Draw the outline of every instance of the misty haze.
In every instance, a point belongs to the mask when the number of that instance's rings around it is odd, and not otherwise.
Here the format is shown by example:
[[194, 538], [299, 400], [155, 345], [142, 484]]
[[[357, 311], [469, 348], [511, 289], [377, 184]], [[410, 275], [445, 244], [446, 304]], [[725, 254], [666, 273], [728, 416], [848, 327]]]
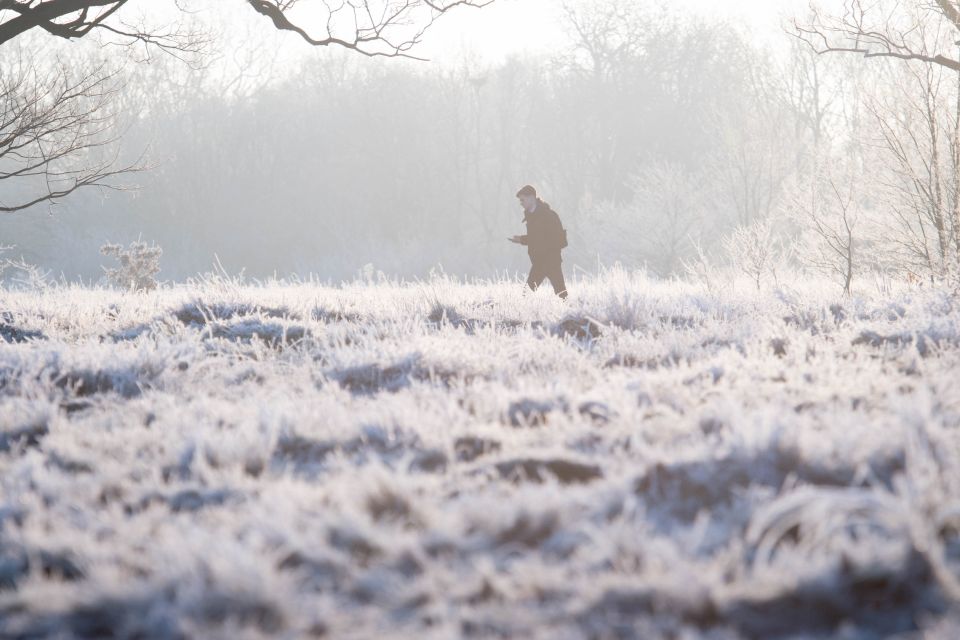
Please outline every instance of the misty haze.
[[844, 639], [960, 637], [960, 97], [960, 3], [953, 0], [801, 1], [613, 0], [0, 0], [0, 638], [525, 638]]

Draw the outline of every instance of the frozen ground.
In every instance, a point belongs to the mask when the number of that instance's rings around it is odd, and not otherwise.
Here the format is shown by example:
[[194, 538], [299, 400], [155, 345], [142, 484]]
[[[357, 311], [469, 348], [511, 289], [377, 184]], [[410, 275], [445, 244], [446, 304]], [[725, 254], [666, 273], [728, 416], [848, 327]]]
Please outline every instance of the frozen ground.
[[42, 293], [0, 291], [0, 637], [277, 638], [801, 638], [960, 637], [960, 299], [945, 292], [911, 291], [846, 299], [810, 282], [781, 292], [715, 291], [614, 273], [578, 285], [567, 305], [545, 292], [525, 296], [519, 283], [358, 283], [335, 288], [309, 284], [247, 286], [217, 278], [141, 296], [69, 287]]

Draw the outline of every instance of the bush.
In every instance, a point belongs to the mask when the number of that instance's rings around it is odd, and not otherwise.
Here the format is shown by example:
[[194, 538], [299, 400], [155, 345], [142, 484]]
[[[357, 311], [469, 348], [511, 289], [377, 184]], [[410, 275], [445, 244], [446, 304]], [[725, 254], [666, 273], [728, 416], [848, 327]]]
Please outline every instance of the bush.
[[45, 290], [55, 284], [50, 280], [49, 272], [35, 265], [29, 263], [22, 257], [16, 260], [3, 257], [3, 255], [14, 248], [13, 246], [0, 246], [0, 286], [7, 288], [13, 288], [37, 291]]
[[131, 243], [125, 250], [120, 244], [106, 244], [100, 247], [100, 252], [104, 255], [114, 257], [121, 265], [117, 268], [104, 268], [107, 278], [113, 286], [135, 291], [147, 291], [155, 289], [158, 284], [155, 276], [160, 272], [159, 259], [162, 254], [162, 249], [154, 245], [149, 246], [139, 239]]
[[722, 241], [722, 245], [731, 263], [737, 270], [750, 277], [755, 283], [759, 292], [763, 276], [769, 273], [779, 287], [777, 270], [788, 262], [790, 252], [788, 247], [777, 233], [775, 224], [769, 219], [759, 219], [748, 225], [738, 227]]

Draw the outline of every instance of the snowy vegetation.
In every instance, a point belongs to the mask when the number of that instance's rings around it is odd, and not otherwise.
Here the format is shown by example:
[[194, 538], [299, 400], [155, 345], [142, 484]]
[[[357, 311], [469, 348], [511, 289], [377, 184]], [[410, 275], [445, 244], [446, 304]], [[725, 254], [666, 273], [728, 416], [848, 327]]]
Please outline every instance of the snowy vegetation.
[[878, 637], [922, 628], [929, 638], [955, 638], [960, 632], [960, 398], [955, 375], [960, 357], [960, 301], [954, 293], [906, 287], [842, 297], [836, 284], [780, 277], [775, 291], [752, 276], [702, 286], [615, 271], [574, 283], [568, 303], [507, 281], [460, 283], [440, 275], [416, 284], [373, 278], [336, 287], [310, 282], [251, 283], [213, 276], [144, 293], [65, 286], [1, 292], [0, 306], [0, 636], [143, 637], [379, 637], [679, 638]]
[[100, 250], [101, 254], [115, 258], [120, 266], [113, 268], [105, 268], [105, 276], [112, 285], [126, 290], [137, 291], [147, 291], [155, 289], [158, 284], [156, 277], [160, 270], [159, 260], [163, 250], [156, 246], [150, 246], [141, 240], [137, 240], [125, 248], [118, 244], [110, 243], [103, 245]]

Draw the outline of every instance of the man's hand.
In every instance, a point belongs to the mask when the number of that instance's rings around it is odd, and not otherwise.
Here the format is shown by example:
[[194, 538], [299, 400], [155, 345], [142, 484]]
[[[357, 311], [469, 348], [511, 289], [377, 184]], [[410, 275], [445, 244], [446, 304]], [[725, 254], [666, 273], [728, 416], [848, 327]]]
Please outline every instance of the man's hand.
[[508, 241], [518, 244], [523, 244], [521, 236], [513, 236], [507, 239], [510, 240]]

